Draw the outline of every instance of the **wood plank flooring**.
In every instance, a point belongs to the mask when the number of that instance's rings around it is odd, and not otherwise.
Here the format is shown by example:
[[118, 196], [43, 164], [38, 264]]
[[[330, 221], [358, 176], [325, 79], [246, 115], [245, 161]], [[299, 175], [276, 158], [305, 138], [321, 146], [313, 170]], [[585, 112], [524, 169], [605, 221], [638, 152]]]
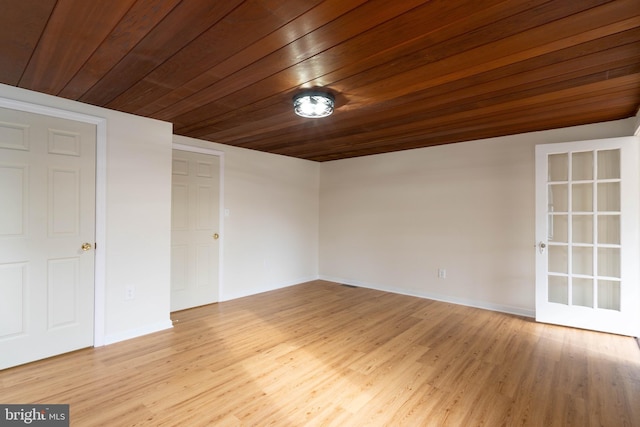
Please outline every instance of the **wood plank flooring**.
[[491, 426], [640, 426], [640, 351], [632, 338], [539, 324], [525, 318], [411, 297], [318, 281], [241, 299], [174, 313], [174, 329], [100, 348], [84, 350], [0, 372], [0, 403], [70, 403], [72, 426]]

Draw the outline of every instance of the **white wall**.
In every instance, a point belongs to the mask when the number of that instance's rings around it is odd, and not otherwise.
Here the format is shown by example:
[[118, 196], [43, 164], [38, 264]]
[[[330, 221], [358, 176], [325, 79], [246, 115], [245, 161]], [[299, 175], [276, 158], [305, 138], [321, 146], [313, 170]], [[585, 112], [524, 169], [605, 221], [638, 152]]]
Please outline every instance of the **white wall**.
[[[106, 158], [102, 156], [98, 163], [106, 164], [106, 208], [103, 212], [105, 235], [104, 241], [98, 239], [96, 257], [104, 257], [104, 296], [100, 298], [96, 311], [104, 314], [103, 336], [105, 344], [170, 327], [169, 309], [170, 225], [170, 185], [172, 124], [126, 114], [0, 84], [0, 97], [102, 118], [106, 119]], [[135, 300], [124, 300], [126, 286], [135, 287]]]
[[246, 296], [312, 280], [318, 278], [319, 176], [320, 167], [318, 163], [208, 142], [180, 136], [173, 136], [176, 143], [218, 150], [224, 152], [224, 207], [229, 210], [229, 216], [224, 218], [223, 255], [223, 273], [220, 300], [225, 300]]
[[[329, 280], [533, 316], [535, 307], [534, 210], [534, 148], [536, 144], [633, 135], [635, 119], [532, 133], [324, 163], [321, 168], [320, 203], [320, 276]], [[446, 279], [437, 279], [438, 268], [446, 269]]]

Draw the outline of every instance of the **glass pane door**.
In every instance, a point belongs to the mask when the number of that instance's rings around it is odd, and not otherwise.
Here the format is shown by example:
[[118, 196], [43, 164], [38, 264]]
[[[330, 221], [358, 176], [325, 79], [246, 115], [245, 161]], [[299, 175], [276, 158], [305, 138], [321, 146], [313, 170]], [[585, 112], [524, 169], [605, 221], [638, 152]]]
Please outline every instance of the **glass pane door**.
[[536, 318], [540, 321], [633, 335], [640, 330], [637, 271], [638, 240], [633, 230], [637, 229], [638, 213], [637, 138], [618, 138], [616, 139], [536, 146], [536, 224], [537, 243]]

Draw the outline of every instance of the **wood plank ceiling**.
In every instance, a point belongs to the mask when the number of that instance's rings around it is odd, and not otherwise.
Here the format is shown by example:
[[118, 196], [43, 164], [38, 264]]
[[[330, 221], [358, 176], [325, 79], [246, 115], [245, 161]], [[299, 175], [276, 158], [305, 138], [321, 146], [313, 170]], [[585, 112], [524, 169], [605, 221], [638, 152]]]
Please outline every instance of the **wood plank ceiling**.
[[[99, 1], [75, 0], [0, 0], [0, 82], [116, 110], [173, 122], [175, 134], [317, 161], [324, 161], [630, 117], [640, 106], [640, 0], [369, 0], [121, 0]], [[303, 88], [322, 87], [336, 95], [336, 112], [326, 119], [303, 119], [292, 112], [292, 97]]]

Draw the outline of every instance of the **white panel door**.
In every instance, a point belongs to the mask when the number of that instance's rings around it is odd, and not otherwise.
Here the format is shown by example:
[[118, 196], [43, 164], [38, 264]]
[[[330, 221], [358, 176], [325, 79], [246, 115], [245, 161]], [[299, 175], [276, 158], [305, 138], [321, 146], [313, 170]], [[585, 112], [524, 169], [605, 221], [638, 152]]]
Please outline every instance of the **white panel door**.
[[0, 108], [0, 369], [91, 346], [93, 342], [94, 301], [95, 178], [96, 129], [94, 125], [29, 113]]
[[540, 145], [536, 147], [536, 230], [537, 244], [536, 267], [536, 317], [537, 321], [634, 336], [640, 334], [640, 284], [638, 280], [638, 228], [639, 218], [638, 137], [630, 137], [558, 144]]
[[208, 304], [218, 301], [219, 210], [220, 181], [219, 176], [220, 160], [217, 156], [178, 150], [173, 150], [172, 186], [172, 232], [171, 255], [171, 312]]

